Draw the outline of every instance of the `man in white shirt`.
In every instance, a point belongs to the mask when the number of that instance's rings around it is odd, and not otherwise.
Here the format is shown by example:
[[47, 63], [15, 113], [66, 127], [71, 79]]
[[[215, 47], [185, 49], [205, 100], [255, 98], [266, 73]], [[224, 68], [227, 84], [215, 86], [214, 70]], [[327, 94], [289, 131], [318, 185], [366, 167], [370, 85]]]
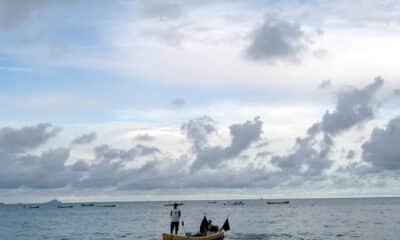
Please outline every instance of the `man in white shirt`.
[[177, 235], [179, 228], [179, 220], [180, 222], [181, 212], [179, 208], [178, 210], [178, 204], [176, 203], [174, 203], [173, 208], [170, 213], [171, 221], [171, 225], [170, 232], [172, 236], [174, 229], [175, 231], [175, 235]]

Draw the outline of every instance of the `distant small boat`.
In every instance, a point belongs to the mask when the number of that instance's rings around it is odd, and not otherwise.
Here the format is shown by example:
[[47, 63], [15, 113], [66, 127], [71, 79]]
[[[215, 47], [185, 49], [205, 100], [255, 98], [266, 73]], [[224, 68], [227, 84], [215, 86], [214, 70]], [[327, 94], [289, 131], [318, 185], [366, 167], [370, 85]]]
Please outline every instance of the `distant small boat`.
[[239, 201], [237, 202], [233, 202], [232, 205], [237, 206], [241, 206], [245, 205], [243, 201]]
[[91, 207], [96, 206], [92, 203], [83, 203], [79, 206], [86, 207]]
[[28, 208], [33, 209], [37, 209], [41, 207], [39, 206], [28, 206]]
[[242, 201], [234, 201], [236, 202], [228, 203], [224, 203], [224, 205], [239, 206], [243, 206], [246, 204]]
[[216, 201], [208, 201], [209, 204], [216, 204], [218, 202]]
[[102, 205], [96, 205], [96, 207], [115, 207], [118, 205], [114, 204], [106, 204]]
[[[174, 206], [174, 203], [167, 203], [169, 204], [164, 204], [164, 206], [170, 206], [168, 207]], [[177, 203], [178, 206], [180, 206], [184, 205], [184, 203]]]
[[73, 208], [73, 205], [60, 205], [58, 206], [56, 207], [58, 208]]
[[273, 205], [274, 204], [288, 204], [291, 202], [287, 200], [284, 201], [267, 201], [267, 204]]

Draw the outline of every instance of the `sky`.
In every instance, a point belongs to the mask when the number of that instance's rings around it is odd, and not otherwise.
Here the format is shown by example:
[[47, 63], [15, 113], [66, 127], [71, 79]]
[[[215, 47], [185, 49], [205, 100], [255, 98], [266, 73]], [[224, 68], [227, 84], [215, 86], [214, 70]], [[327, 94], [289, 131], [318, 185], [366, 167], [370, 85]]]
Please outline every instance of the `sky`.
[[400, 2], [392, 0], [329, 1], [325, 0], [267, 1], [187, 0], [47, 1], [0, 0], [0, 177], [0, 202], [44, 202], [55, 198], [65, 201], [107, 201], [269, 198], [394, 196], [400, 195], [400, 149], [396, 145], [400, 140], [400, 73], [397, 68], [400, 51]]

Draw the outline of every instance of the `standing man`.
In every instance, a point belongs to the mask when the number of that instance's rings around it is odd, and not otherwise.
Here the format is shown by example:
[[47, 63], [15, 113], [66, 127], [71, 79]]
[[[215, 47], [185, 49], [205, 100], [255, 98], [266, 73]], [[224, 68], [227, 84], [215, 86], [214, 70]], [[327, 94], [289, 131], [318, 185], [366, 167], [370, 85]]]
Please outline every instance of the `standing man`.
[[175, 228], [175, 235], [177, 235], [179, 228], [179, 220], [180, 222], [181, 212], [179, 208], [178, 210], [178, 205], [179, 204], [175, 203], [173, 204], [173, 208], [170, 213], [171, 221], [171, 225], [170, 232], [172, 236], [174, 230]]

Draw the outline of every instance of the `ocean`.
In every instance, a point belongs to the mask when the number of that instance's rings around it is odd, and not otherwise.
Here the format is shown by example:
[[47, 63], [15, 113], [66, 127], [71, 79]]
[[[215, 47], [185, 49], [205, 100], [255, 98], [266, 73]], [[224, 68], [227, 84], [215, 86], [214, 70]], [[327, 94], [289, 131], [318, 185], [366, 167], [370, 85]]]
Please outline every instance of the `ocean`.
[[[400, 198], [350, 198], [348, 199], [306, 199], [290, 200], [290, 204], [280, 205], [268, 205], [265, 200], [244, 200], [244, 205], [232, 206], [230, 201], [219, 201], [212, 203], [205, 201], [187, 201], [180, 207], [185, 224], [184, 229], [180, 226], [180, 232], [187, 231], [194, 232], [198, 231], [201, 220], [204, 214], [216, 224], [221, 226], [228, 216], [232, 231], [227, 233], [225, 239], [230, 240], [255, 240], [278, 239], [282, 240], [319, 239], [323, 240], [336, 239], [393, 240], [400, 239]], [[160, 240], [162, 232], [169, 232], [169, 215], [170, 207], [163, 206], [168, 202], [117, 202], [115, 207], [83, 207], [78, 203], [72, 204], [74, 208], [59, 208], [55, 205], [40, 205], [40, 208], [26, 208], [22, 205], [0, 205], [0, 240], [111, 240], [126, 239]]]

